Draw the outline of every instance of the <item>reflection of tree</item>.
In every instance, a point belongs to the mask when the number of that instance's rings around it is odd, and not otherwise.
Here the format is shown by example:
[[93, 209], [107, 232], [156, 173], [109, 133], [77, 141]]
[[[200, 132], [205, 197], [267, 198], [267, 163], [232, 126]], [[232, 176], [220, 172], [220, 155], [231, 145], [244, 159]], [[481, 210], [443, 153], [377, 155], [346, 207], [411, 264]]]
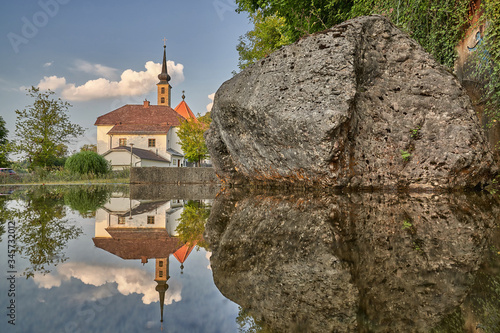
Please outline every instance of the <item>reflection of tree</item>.
[[198, 201], [190, 201], [184, 206], [184, 209], [179, 219], [179, 223], [175, 230], [177, 232], [181, 241], [185, 243], [192, 244], [196, 241], [198, 246], [208, 249], [208, 245], [203, 238], [203, 234], [205, 229], [205, 224], [210, 214], [210, 206]]
[[2, 235], [5, 233], [6, 229], [5, 224], [7, 220], [8, 219], [7, 214], [6, 206], [7, 196], [0, 196], [0, 243], [2, 240]]
[[92, 187], [72, 187], [64, 196], [64, 202], [72, 209], [79, 212], [81, 216], [85, 218], [94, 217], [97, 209], [102, 207], [109, 199], [111, 192], [109, 187], [99, 186], [94, 186]]
[[17, 228], [16, 232], [18, 252], [21, 256], [29, 260], [30, 265], [24, 273], [28, 277], [33, 276], [35, 272], [48, 273], [50, 265], [56, 265], [67, 260], [63, 251], [69, 241], [79, 236], [82, 232], [81, 228], [73, 225], [69, 225], [66, 216], [63, 197], [64, 193], [57, 190], [49, 191], [45, 188], [41, 188], [27, 192], [25, 202], [19, 202], [21, 207], [12, 212], [12, 216], [16, 221]]

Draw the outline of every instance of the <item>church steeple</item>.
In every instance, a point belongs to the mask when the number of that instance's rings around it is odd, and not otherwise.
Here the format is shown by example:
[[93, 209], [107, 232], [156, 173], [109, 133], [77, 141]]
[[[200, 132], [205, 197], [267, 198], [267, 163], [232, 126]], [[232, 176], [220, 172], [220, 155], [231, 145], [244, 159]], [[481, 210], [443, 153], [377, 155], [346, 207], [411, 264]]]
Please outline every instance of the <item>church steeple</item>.
[[165, 43], [166, 39], [164, 39], [164, 47], [162, 67], [162, 72], [158, 75], [159, 83], [157, 84], [158, 90], [158, 105], [164, 105], [171, 106], [171, 87], [169, 83], [171, 78], [167, 71], [166, 54], [166, 45]]
[[165, 294], [168, 288], [167, 280], [170, 278], [169, 273], [169, 258], [156, 258], [155, 280], [157, 283], [155, 290], [159, 293], [161, 320], [163, 326], [163, 313], [165, 297]]

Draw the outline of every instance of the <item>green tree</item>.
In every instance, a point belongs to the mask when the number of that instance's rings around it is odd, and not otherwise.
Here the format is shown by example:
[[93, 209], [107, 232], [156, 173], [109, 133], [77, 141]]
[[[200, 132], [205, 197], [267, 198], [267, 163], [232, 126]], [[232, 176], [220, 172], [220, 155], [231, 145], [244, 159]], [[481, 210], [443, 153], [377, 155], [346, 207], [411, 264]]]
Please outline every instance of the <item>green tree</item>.
[[286, 34], [290, 37], [292, 42], [298, 40], [301, 36], [323, 30], [332, 26], [340, 23], [350, 18], [350, 10], [355, 0], [310, 0], [306, 1], [300, 0], [236, 0], [239, 12], [243, 11], [251, 13], [255, 13], [261, 10], [264, 17], [276, 15], [284, 19], [284, 25], [287, 31]]
[[8, 132], [4, 119], [0, 116], [0, 167], [8, 167], [10, 163], [8, 160], [8, 142], [7, 138]]
[[261, 10], [259, 10], [255, 13], [250, 13], [249, 16], [254, 25], [254, 29], [239, 38], [239, 43], [237, 47], [237, 50], [239, 54], [239, 61], [238, 65], [241, 70], [253, 63], [257, 60], [265, 57], [282, 46], [290, 43], [291, 39], [286, 33], [285, 22], [283, 18], [276, 15], [264, 16]]
[[27, 95], [35, 99], [34, 103], [26, 109], [15, 111], [17, 115], [16, 124], [16, 144], [13, 146], [16, 151], [27, 156], [31, 168], [36, 167], [50, 167], [56, 165], [59, 159], [63, 158], [67, 151], [67, 145], [72, 139], [76, 138], [84, 133], [84, 129], [79, 125], [71, 123], [67, 112], [70, 104], [59, 99], [52, 99], [51, 95], [55, 93], [51, 91], [41, 92], [39, 88], [32, 87], [28, 91]]
[[179, 142], [187, 160], [190, 162], [196, 162], [199, 167], [202, 160], [208, 158], [209, 156], [208, 150], [206, 146], [203, 134], [209, 128], [211, 121], [210, 111], [206, 115], [202, 116], [198, 115], [198, 119], [189, 119], [182, 121], [177, 132], [180, 142]]
[[96, 175], [105, 174], [109, 172], [111, 168], [107, 160], [103, 157], [95, 152], [91, 151], [81, 151], [67, 158], [65, 165], [65, 168], [73, 173], [81, 174], [92, 174]]

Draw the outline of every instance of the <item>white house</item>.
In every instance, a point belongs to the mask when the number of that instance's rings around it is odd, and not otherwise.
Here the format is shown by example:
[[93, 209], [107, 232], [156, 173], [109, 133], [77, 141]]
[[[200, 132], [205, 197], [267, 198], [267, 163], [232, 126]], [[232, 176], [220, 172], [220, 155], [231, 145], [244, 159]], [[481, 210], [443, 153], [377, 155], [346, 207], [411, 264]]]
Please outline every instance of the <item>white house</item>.
[[177, 130], [182, 121], [189, 118], [196, 118], [184, 99], [183, 94], [183, 100], [174, 110], [170, 106], [171, 94], [170, 77], [167, 72], [166, 59], [166, 50], [164, 45], [162, 72], [158, 76], [160, 81], [157, 85], [158, 105], [153, 105], [147, 100], [141, 105], [132, 105], [128, 104], [97, 118], [94, 125], [97, 126], [97, 152], [110, 162], [115, 171], [127, 167], [155, 166], [160, 167], [176, 167], [187, 166], [177, 135]]

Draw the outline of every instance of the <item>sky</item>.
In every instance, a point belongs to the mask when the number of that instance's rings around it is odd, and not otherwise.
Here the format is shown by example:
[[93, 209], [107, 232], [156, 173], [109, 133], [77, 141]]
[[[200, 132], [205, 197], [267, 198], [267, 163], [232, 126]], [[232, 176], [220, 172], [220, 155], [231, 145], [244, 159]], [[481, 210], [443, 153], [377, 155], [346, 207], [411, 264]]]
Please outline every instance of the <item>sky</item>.
[[246, 14], [237, 14], [234, 0], [107, 0], [24, 0], [20, 1], [3, 1], [0, 7], [0, 96], [2, 103], [0, 114], [6, 122], [10, 141], [15, 137], [16, 109], [23, 110], [34, 101], [26, 95], [26, 89], [32, 86], [55, 91], [55, 97], [69, 102], [72, 106], [69, 110], [70, 120], [86, 128], [86, 133], [69, 147], [73, 150], [96, 141], [96, 129], [94, 123], [97, 117], [126, 104], [141, 104], [146, 99], [156, 104], [156, 85], [161, 68], [164, 38], [166, 38], [168, 71], [172, 79], [172, 108], [180, 102], [183, 89], [188, 104], [195, 114], [204, 114], [209, 110], [214, 94], [221, 84], [232, 77], [231, 71], [237, 70], [238, 56], [236, 49], [239, 37], [252, 28]]

